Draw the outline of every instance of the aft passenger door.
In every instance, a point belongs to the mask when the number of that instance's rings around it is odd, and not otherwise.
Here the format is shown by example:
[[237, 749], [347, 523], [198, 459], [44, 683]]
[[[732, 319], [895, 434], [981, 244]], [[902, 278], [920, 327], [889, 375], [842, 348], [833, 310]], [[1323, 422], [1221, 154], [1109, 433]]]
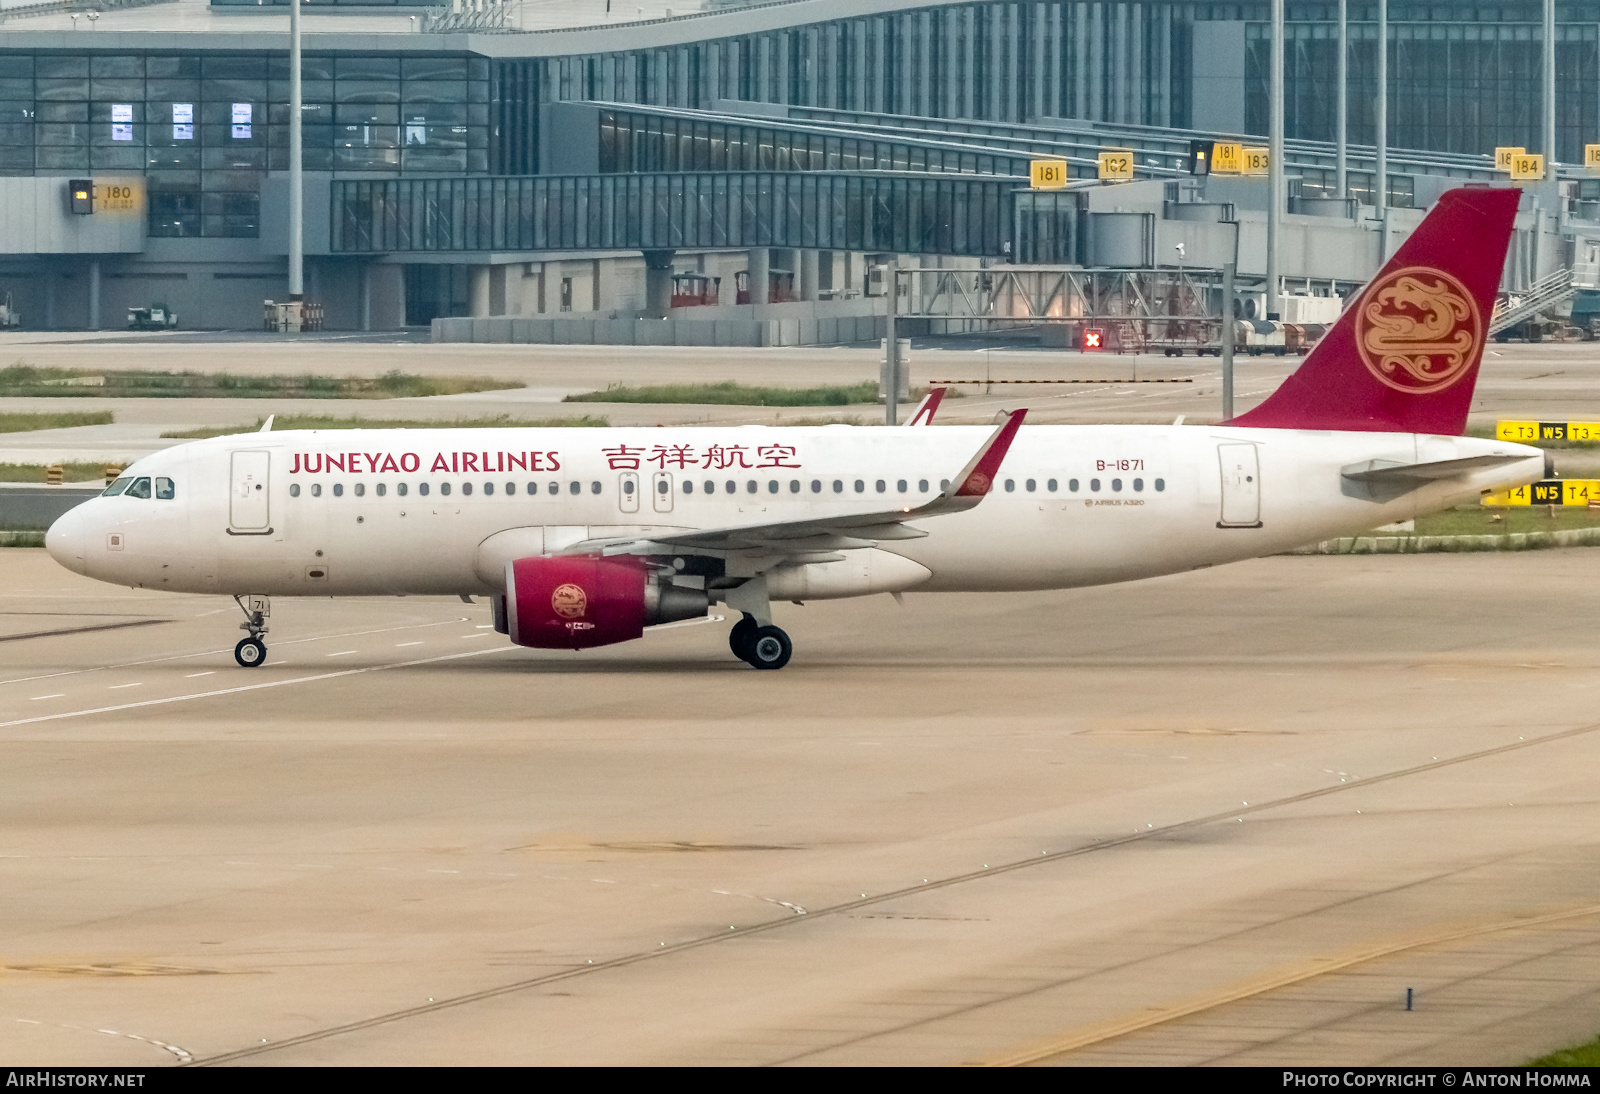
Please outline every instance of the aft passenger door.
[[232, 534], [255, 535], [268, 535], [272, 533], [270, 522], [270, 451], [236, 451], [231, 454], [231, 475], [228, 531]]
[[1231, 528], [1260, 527], [1260, 483], [1258, 446], [1252, 443], [1225, 443], [1218, 445], [1221, 476], [1221, 512], [1218, 527]]

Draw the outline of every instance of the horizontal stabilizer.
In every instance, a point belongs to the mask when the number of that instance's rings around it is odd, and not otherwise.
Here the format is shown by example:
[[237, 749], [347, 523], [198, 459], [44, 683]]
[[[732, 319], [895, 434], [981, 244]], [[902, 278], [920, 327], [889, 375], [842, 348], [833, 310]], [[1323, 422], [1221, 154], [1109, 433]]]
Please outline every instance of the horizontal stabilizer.
[[1526, 454], [1503, 453], [1483, 455], [1445, 460], [1407, 463], [1378, 459], [1365, 461], [1342, 468], [1341, 473], [1343, 477], [1357, 482], [1382, 483], [1425, 482], [1451, 478], [1474, 471], [1523, 461], [1529, 458]]

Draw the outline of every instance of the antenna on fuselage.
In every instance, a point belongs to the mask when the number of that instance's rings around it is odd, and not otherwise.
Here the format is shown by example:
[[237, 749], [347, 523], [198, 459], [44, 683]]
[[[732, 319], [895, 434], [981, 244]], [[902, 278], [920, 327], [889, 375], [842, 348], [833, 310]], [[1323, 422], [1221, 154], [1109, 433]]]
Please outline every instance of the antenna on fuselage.
[[272, 427], [275, 417], [275, 413], [267, 417], [263, 423], [259, 431], [264, 433], [270, 431]]

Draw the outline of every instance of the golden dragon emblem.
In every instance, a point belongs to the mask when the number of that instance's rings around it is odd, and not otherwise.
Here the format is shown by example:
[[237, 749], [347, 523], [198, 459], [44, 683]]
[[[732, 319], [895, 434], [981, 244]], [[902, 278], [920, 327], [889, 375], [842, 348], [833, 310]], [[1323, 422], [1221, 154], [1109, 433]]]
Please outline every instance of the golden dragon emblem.
[[1389, 386], [1407, 392], [1435, 391], [1451, 383], [1467, 370], [1480, 339], [1479, 313], [1470, 293], [1455, 278], [1436, 269], [1412, 268], [1399, 271], [1371, 293], [1362, 305], [1357, 341], [1362, 358], [1375, 376]]

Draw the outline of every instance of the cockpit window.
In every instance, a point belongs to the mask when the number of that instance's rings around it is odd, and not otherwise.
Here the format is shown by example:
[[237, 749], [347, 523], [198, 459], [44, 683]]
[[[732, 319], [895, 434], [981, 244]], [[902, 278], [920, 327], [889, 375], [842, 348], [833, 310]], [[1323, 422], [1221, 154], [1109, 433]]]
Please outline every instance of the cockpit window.
[[146, 499], [151, 498], [151, 479], [147, 477], [139, 477], [132, 482], [125, 492], [126, 496], [135, 498]]
[[122, 494], [133, 483], [134, 479], [129, 476], [124, 476], [118, 478], [109, 485], [101, 495], [107, 497], [116, 496]]
[[175, 486], [172, 478], [158, 477], [154, 480], [155, 490], [155, 497], [159, 500], [173, 500], [175, 496]]

